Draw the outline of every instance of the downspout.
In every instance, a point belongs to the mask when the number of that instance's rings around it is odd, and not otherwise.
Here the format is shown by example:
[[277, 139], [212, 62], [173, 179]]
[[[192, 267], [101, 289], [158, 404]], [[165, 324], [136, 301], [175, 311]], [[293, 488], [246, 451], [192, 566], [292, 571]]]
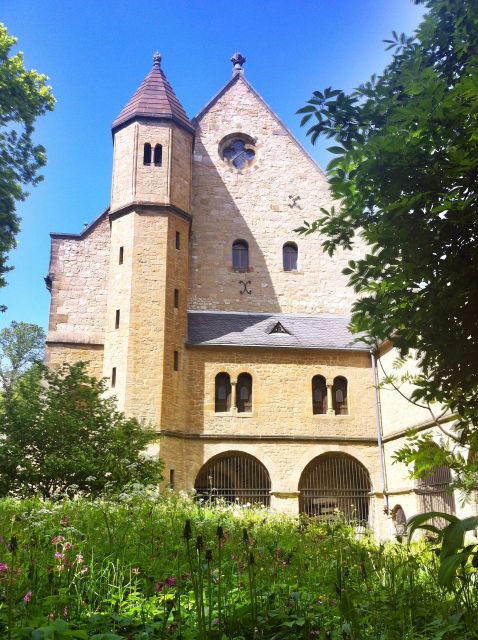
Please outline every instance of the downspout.
[[374, 349], [371, 349], [370, 352], [374, 385], [375, 395], [375, 412], [376, 420], [377, 438], [379, 454], [379, 461], [381, 473], [382, 487], [382, 491], [384, 498], [384, 504], [387, 515], [389, 514], [389, 499], [385, 465], [384, 460], [384, 456], [382, 434], [382, 421], [380, 407], [378, 384], [379, 385], [376, 362], [376, 353]]

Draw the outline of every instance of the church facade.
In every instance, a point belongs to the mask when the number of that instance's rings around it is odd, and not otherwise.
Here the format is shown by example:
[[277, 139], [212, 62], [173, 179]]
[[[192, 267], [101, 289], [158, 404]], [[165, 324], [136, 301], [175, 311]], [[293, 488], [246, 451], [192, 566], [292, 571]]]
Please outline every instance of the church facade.
[[430, 507], [456, 510], [458, 506], [445, 488], [451, 478], [446, 468], [416, 487], [404, 467], [392, 464], [393, 452], [403, 444], [407, 428], [431, 429], [429, 415], [391, 392], [377, 391], [376, 380], [392, 367], [393, 351], [386, 345], [378, 355], [347, 332], [353, 293], [341, 272], [349, 260], [360, 255], [361, 247], [329, 257], [322, 252], [320, 234], [300, 236], [293, 230], [331, 204], [326, 177], [244, 76], [244, 57], [234, 55], [232, 77], [195, 118], [189, 119], [162, 70], [160, 55], [155, 54], [153, 68], [113, 124], [113, 170], [110, 206], [78, 235], [53, 233], [48, 283], [52, 295], [46, 361], [51, 366], [83, 360], [95, 376], [108, 378], [109, 392], [117, 397], [119, 408], [156, 429], [167, 482], [173, 490], [195, 490], [200, 494], [244, 504], [258, 502], [282, 511], [328, 517], [339, 510], [348, 520], [370, 526], [383, 538], [399, 530], [404, 517]]

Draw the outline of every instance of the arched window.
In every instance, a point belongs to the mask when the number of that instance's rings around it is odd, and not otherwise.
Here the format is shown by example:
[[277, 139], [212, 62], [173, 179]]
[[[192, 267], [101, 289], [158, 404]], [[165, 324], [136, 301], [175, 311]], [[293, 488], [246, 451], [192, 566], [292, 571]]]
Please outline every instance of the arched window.
[[358, 460], [347, 454], [332, 452], [317, 456], [307, 465], [302, 473], [299, 483], [299, 490], [300, 494], [299, 503], [300, 511], [325, 520], [341, 517], [350, 523], [365, 525], [369, 522], [370, 505], [372, 489], [370, 478], [367, 470]]
[[297, 271], [298, 255], [298, 248], [296, 244], [292, 242], [289, 242], [283, 245], [283, 267], [284, 271]]
[[313, 414], [325, 414], [327, 411], [327, 394], [326, 381], [324, 377], [319, 375], [317, 375], [312, 378], [312, 394], [313, 410]]
[[231, 404], [231, 383], [229, 374], [223, 372], [216, 375], [215, 382], [215, 413], [227, 412], [230, 410]]
[[339, 376], [334, 379], [332, 394], [333, 396], [333, 408], [336, 415], [344, 415], [348, 414], [347, 389], [347, 379], [341, 376]]
[[162, 165], [162, 147], [160, 144], [156, 144], [154, 150], [154, 163], [157, 167]]
[[151, 144], [147, 143], [143, 145], [145, 146], [144, 147], [143, 164], [147, 165], [151, 164], [151, 160], [152, 152]]
[[238, 376], [236, 388], [236, 397], [237, 409], [239, 413], [252, 411], [252, 378], [250, 374], [246, 373], [242, 373]]
[[214, 457], [205, 464], [196, 476], [195, 487], [198, 496], [213, 501], [219, 498], [231, 503], [246, 504], [258, 503], [266, 506], [270, 505], [271, 480], [266, 467], [256, 458], [248, 454], [235, 451], [230, 451]]
[[[444, 464], [432, 471], [425, 476], [418, 479], [415, 491], [418, 496], [419, 512], [424, 513], [432, 511], [436, 511], [451, 514], [455, 514], [455, 503], [453, 491], [451, 489], [452, 476], [451, 471], [448, 465]], [[441, 518], [433, 518], [429, 522], [437, 527], [442, 528], [449, 523]]]
[[249, 264], [248, 245], [246, 241], [242, 240], [236, 240], [232, 246], [232, 260], [233, 268], [236, 269], [246, 270], [249, 268]]
[[401, 505], [396, 505], [392, 512], [392, 520], [394, 524], [395, 529], [397, 537], [402, 537], [406, 535], [407, 532], [406, 519], [405, 513]]

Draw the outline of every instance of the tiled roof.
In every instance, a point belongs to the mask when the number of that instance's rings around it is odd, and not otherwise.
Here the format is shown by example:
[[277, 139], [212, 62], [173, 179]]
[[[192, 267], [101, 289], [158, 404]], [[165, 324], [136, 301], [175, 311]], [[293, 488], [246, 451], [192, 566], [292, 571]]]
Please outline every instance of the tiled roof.
[[163, 118], [172, 119], [184, 126], [190, 131], [194, 130], [192, 125], [160, 66], [160, 57], [157, 53], [154, 58], [154, 63], [152, 69], [119, 115], [114, 121], [112, 126], [113, 132], [121, 125], [137, 118]]
[[[354, 342], [357, 336], [353, 336], [347, 328], [351, 317], [335, 315], [318, 315], [314, 316], [286, 314], [209, 312], [197, 311], [188, 311], [188, 344], [193, 345], [261, 347], [333, 349], [368, 350], [369, 346], [361, 341]], [[279, 322], [288, 333], [270, 333]]]

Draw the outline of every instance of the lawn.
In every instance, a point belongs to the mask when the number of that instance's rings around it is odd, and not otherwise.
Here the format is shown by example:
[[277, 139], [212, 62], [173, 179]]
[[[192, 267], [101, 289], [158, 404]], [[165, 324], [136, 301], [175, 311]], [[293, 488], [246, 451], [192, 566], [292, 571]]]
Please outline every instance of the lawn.
[[158, 497], [136, 490], [113, 501], [62, 500], [57, 502], [0, 500], [0, 637], [4, 639], [30, 638], [34, 640], [72, 638], [101, 640], [174, 638], [263, 639], [298, 638], [386, 640], [478, 639], [478, 598], [473, 568], [447, 592], [437, 585], [437, 559], [433, 544], [421, 541], [408, 546], [398, 542], [379, 544], [367, 535], [357, 536], [353, 529], [338, 521], [327, 524], [304, 518], [293, 518], [265, 510], [223, 505], [199, 505], [187, 497], [176, 495]]

